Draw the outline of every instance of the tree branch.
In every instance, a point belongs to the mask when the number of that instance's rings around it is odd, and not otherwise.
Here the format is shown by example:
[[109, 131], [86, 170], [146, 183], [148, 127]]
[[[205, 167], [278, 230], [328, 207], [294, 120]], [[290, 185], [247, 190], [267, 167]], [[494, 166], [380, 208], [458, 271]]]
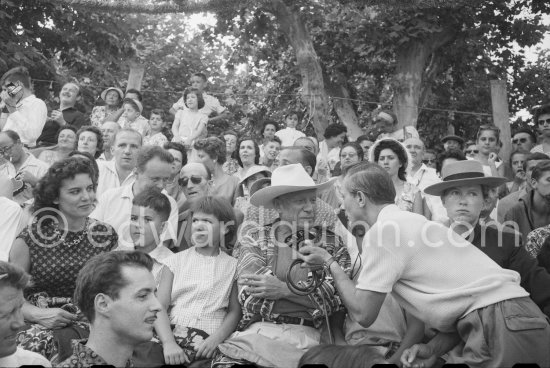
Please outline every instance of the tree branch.
[[43, 0], [43, 2], [54, 3], [70, 6], [76, 8], [84, 8], [97, 11], [99, 10], [106, 11], [117, 11], [127, 13], [144, 13], [151, 14], [174, 13], [194, 13], [220, 10], [224, 8], [232, 9], [239, 3], [245, 1], [233, 0], [164, 0], [160, 1], [142, 0]]

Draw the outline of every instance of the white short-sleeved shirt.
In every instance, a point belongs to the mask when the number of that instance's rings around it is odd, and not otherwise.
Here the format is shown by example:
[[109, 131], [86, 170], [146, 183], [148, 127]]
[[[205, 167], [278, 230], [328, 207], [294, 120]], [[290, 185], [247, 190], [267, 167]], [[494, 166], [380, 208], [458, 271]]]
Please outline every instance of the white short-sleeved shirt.
[[520, 277], [517, 272], [503, 269], [481, 251], [452, 230], [438, 223], [427, 220], [424, 216], [399, 210], [396, 205], [388, 205], [382, 209], [375, 224], [368, 230], [363, 242], [363, 267], [358, 279], [356, 288], [383, 293], [392, 292], [397, 301], [412, 314], [430, 326], [444, 332], [454, 331], [457, 320], [474, 310], [508, 299], [529, 296], [527, 292], [519, 286]]
[[22, 349], [23, 348], [18, 347], [15, 353], [6, 357], [0, 357], [0, 367], [20, 367], [26, 365], [32, 366], [37, 365], [35, 366], [51, 367], [51, 363], [47, 359], [41, 355], [37, 353]]
[[286, 128], [279, 130], [275, 133], [275, 136], [279, 137], [281, 140], [283, 148], [284, 147], [293, 146], [296, 139], [300, 138], [305, 137], [304, 133], [294, 128], [292, 128], [286, 127]]
[[170, 314], [171, 323], [173, 323], [178, 327], [192, 327], [200, 329], [211, 335], [219, 329], [227, 313], [232, 286], [236, 276], [237, 260], [222, 251], [216, 256], [205, 256], [198, 253], [194, 246], [167, 258], [164, 262], [174, 275], [171, 300], [173, 307]]
[[9, 253], [12, 245], [16, 237], [19, 233], [20, 223], [22, 216], [22, 209], [19, 204], [5, 197], [0, 197], [0, 207], [1, 211], [0, 218], [0, 261], [4, 261], [7, 262], [9, 258]]
[[[134, 185], [126, 185], [121, 187], [108, 190], [99, 198], [97, 207], [89, 216], [95, 219], [101, 221], [113, 226], [118, 235], [120, 249], [135, 249], [129, 234], [130, 217], [134, 195], [132, 189]], [[177, 202], [163, 190], [162, 192], [169, 199], [171, 207], [170, 215], [168, 219], [167, 225], [160, 237], [160, 241], [171, 240], [177, 240], [178, 211]]]
[[118, 188], [122, 186], [132, 185], [134, 182], [136, 177], [134, 172], [130, 173], [121, 183], [116, 169], [116, 163], [114, 159], [109, 161], [103, 160], [96, 160], [99, 169], [99, 173], [98, 184], [96, 194], [98, 198], [105, 192], [110, 189]]
[[11, 130], [17, 132], [22, 143], [27, 146], [32, 147], [36, 145], [36, 140], [41, 134], [47, 119], [47, 107], [44, 101], [32, 94], [20, 101], [16, 107], [16, 111], [9, 115], [3, 130]]
[[[220, 114], [226, 110], [226, 108], [222, 106], [217, 98], [210, 95], [204, 92], [202, 94], [205, 104], [199, 111], [200, 112], [208, 117], [213, 113]], [[172, 108], [177, 111], [180, 110], [186, 110], [187, 108], [184, 103], [182, 96], [177, 102], [173, 104]]]

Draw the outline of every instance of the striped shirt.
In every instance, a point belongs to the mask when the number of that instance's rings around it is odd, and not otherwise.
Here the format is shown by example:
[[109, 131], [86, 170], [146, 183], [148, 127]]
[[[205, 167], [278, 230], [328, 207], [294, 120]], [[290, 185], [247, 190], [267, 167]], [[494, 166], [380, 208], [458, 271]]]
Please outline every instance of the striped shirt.
[[[237, 268], [237, 275], [250, 274], [258, 274], [263, 275], [268, 274], [275, 275], [281, 279], [276, 270], [278, 258], [279, 248], [289, 248], [285, 244], [281, 244], [275, 239], [271, 224], [270, 226], [253, 228], [241, 239], [238, 254], [239, 260]], [[317, 328], [323, 323], [325, 314], [323, 298], [326, 302], [326, 311], [329, 315], [344, 308], [331, 278], [327, 278], [314, 292], [303, 298], [309, 298], [312, 308], [303, 307], [304, 313], [311, 319]], [[263, 319], [270, 321], [276, 321], [281, 314], [273, 312], [275, 305], [278, 301], [255, 297], [250, 294], [245, 286], [239, 285], [239, 300], [242, 306], [243, 316], [238, 327], [239, 331], [245, 328], [251, 323]], [[313, 241], [315, 245], [321, 246], [331, 254], [345, 272], [349, 275], [351, 271], [350, 256], [341, 239], [335, 235], [332, 231], [315, 228], [316, 237]], [[286, 252], [289, 256], [291, 253]]]

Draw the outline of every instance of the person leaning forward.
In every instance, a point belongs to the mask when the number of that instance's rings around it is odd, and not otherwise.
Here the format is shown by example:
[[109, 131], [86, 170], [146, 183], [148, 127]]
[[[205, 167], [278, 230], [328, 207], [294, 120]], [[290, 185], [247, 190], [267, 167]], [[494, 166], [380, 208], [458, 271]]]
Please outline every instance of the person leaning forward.
[[399, 210], [394, 203], [395, 194], [390, 177], [384, 169], [372, 163], [359, 163], [349, 169], [344, 180], [344, 206], [351, 221], [365, 221], [370, 227], [363, 240], [363, 256], [364, 264], [356, 285], [323, 248], [307, 246], [300, 249], [301, 258], [310, 265], [324, 264], [331, 272], [337, 289], [351, 317], [367, 328], [375, 321], [387, 293], [391, 292], [403, 308], [438, 332], [427, 344], [414, 344], [401, 355], [403, 367], [428, 367], [434, 364], [437, 358], [454, 348], [458, 352], [450, 363], [464, 363], [472, 367], [494, 367], [511, 366], [517, 363], [535, 363], [545, 367], [550, 365], [550, 327], [546, 318], [519, 284], [520, 278], [517, 272], [503, 269], [478, 249], [453, 231], [420, 215]]

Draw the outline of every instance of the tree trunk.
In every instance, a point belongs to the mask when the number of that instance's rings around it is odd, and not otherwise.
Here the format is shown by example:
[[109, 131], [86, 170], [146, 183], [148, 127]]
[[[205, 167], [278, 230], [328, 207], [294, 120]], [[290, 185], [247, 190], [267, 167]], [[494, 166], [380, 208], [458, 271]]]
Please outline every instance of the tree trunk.
[[310, 112], [317, 137], [324, 140], [323, 134], [329, 123], [329, 117], [328, 98], [325, 89], [321, 64], [314, 48], [312, 40], [304, 22], [300, 19], [300, 15], [298, 9], [291, 9], [281, 0], [266, 1], [266, 10], [272, 13], [276, 18], [282, 31], [295, 51], [298, 67], [300, 71], [302, 82], [302, 91], [303, 99], [310, 107]]
[[346, 78], [341, 72], [334, 72], [332, 76], [336, 79], [332, 82], [325, 74], [326, 87], [327, 91], [332, 97], [332, 105], [339, 119], [347, 128], [350, 140], [355, 141], [363, 132], [359, 124], [359, 120], [354, 107], [352, 103], [349, 99], [350, 95]]
[[[396, 87], [393, 99], [393, 110], [396, 115], [398, 120], [398, 129], [408, 125], [417, 126], [417, 122], [419, 110], [419, 106], [422, 95], [424, 82], [434, 77], [431, 66], [426, 69], [428, 60], [432, 54], [436, 52], [440, 48], [453, 40], [457, 31], [451, 26], [445, 28], [440, 32], [435, 33], [430, 37], [426, 39], [414, 39], [397, 48], [396, 57], [396, 70], [395, 77]], [[437, 66], [433, 69], [437, 70]]]

